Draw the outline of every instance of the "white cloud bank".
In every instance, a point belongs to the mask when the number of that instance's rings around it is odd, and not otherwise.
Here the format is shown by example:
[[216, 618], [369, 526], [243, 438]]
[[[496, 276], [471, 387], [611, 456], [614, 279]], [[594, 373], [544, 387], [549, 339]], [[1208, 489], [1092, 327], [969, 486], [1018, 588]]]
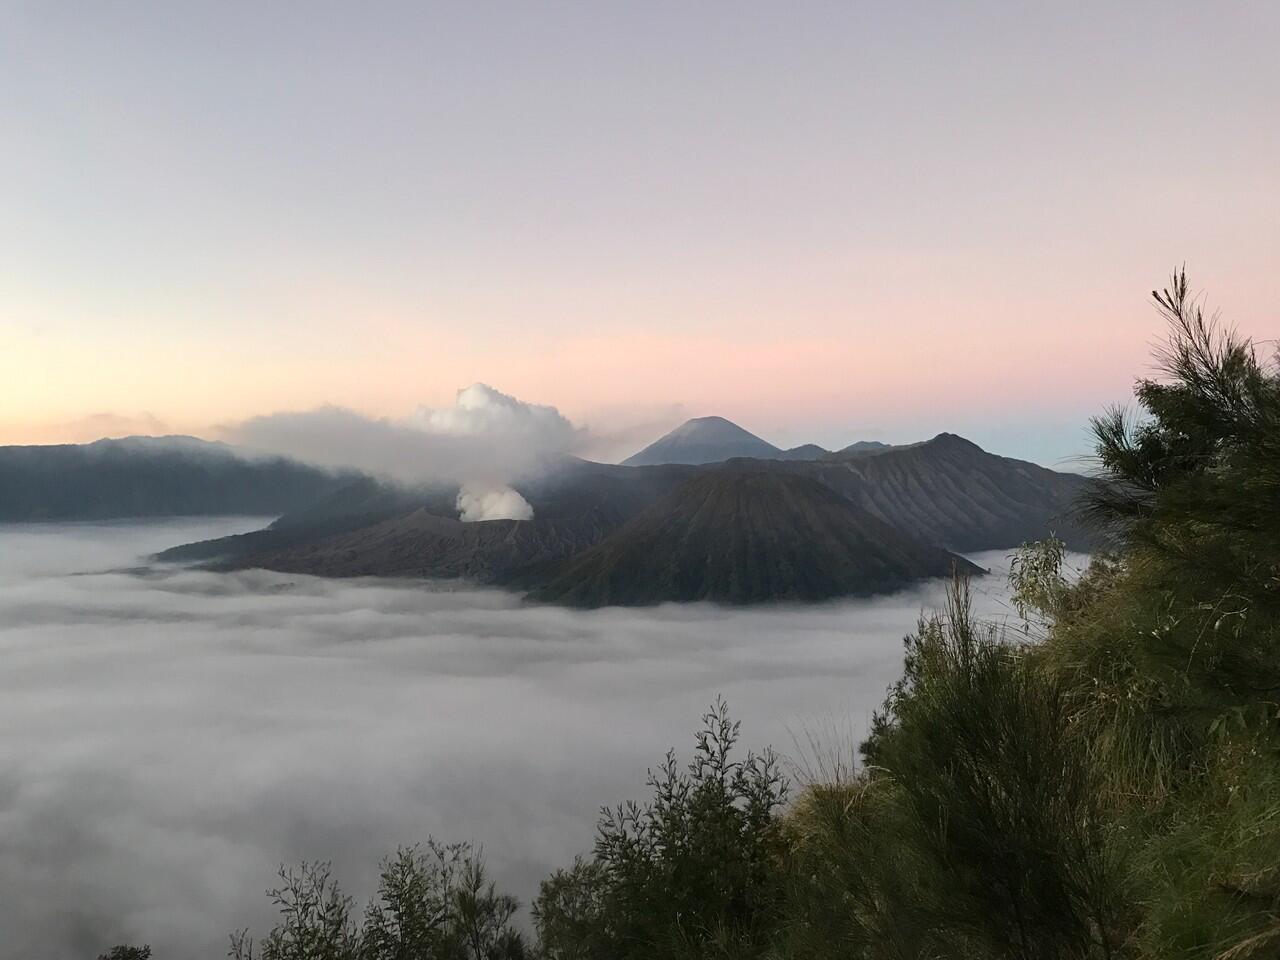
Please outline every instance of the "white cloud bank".
[[462, 519], [493, 519], [497, 513], [522, 520], [533, 515], [530, 506], [509, 486], [513, 481], [536, 474], [548, 464], [583, 447], [586, 435], [553, 407], [525, 402], [479, 382], [458, 392], [453, 407], [420, 409], [403, 419], [372, 418], [344, 408], [330, 406], [303, 412], [285, 412], [255, 417], [223, 430], [226, 439], [246, 448], [286, 456], [327, 467], [352, 467], [407, 483], [455, 483], [469, 487], [468, 504], [474, 515]]
[[[599, 806], [644, 795], [644, 773], [672, 745], [687, 757], [698, 715], [720, 693], [743, 722], [744, 746], [791, 748], [791, 731], [834, 727], [853, 743], [901, 667], [901, 637], [941, 594], [935, 585], [875, 600], [798, 609], [727, 610], [705, 605], [583, 612], [525, 605], [503, 592], [375, 581], [329, 581], [264, 572], [130, 571], [140, 556], [172, 544], [255, 528], [260, 521], [222, 522], [0, 527], [0, 957], [85, 960], [122, 941], [148, 942], [163, 960], [200, 960], [225, 955], [227, 932], [247, 924], [262, 932], [273, 919], [264, 891], [280, 861], [332, 858], [336, 874], [359, 900], [372, 891], [378, 857], [426, 835], [482, 842], [497, 879], [527, 904], [541, 877], [591, 846]], [[1000, 610], [996, 595], [979, 601]]]

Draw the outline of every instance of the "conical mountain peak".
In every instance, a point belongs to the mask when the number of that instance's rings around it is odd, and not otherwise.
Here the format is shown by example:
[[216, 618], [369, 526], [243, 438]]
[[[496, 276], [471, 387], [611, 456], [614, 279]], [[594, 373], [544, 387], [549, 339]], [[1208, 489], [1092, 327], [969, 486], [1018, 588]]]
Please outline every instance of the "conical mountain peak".
[[725, 418], [717, 416], [690, 419], [625, 461], [625, 465], [635, 466], [673, 463], [688, 464], [712, 463], [739, 457], [774, 459], [783, 454], [780, 449]]

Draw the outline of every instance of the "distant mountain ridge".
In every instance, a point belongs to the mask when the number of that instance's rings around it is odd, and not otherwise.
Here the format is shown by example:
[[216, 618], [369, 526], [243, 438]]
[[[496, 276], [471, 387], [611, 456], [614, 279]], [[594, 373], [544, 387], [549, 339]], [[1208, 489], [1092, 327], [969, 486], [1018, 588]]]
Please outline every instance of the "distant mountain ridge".
[[261, 530], [212, 541], [180, 545], [160, 555], [166, 561], [208, 563], [224, 569], [258, 567], [312, 575], [461, 578], [519, 589], [535, 600], [585, 606], [701, 600], [729, 603], [804, 601], [885, 591], [965, 565], [955, 554], [1010, 547], [1056, 532], [1074, 549], [1091, 549], [1093, 536], [1073, 515], [1074, 505], [1096, 481], [992, 454], [953, 433], [898, 447], [863, 440], [833, 454], [812, 445], [785, 452], [721, 418], [694, 420], [650, 456], [723, 460], [614, 466], [564, 457], [537, 477], [514, 483], [533, 508], [534, 519], [463, 522], [457, 517], [457, 485], [402, 486], [354, 472], [334, 473], [280, 458], [248, 458], [228, 446], [189, 438], [128, 438], [81, 445], [0, 448], [0, 521], [87, 520], [191, 514], [275, 514], [279, 518]]
[[189, 515], [277, 514], [300, 508], [349, 484], [356, 473], [327, 471], [278, 457], [248, 458], [227, 445], [184, 436], [105, 439], [82, 445], [0, 446], [0, 522], [88, 520]]
[[772, 459], [783, 456], [782, 450], [726, 419], [718, 416], [690, 419], [621, 463], [626, 466], [640, 466], [676, 463], [695, 465], [722, 461], [737, 457]]
[[809, 443], [782, 451], [778, 459], [789, 460], [813, 460], [828, 455], [828, 451], [816, 444]]
[[864, 455], [882, 452], [886, 450], [893, 449], [892, 445], [877, 441], [868, 441], [864, 440], [855, 442], [833, 453], [826, 455], [832, 458], [838, 458], [853, 455]]
[[890, 445], [875, 441], [858, 441], [834, 453], [816, 444], [810, 443], [786, 449], [774, 445], [723, 417], [709, 416], [688, 420], [621, 463], [626, 466], [647, 466], [667, 464], [703, 465], [740, 458], [793, 461], [814, 460], [857, 453], [872, 453], [890, 449]]
[[1094, 481], [992, 454], [955, 435], [943, 434], [920, 444], [831, 454], [816, 460], [736, 458], [727, 463], [624, 466], [569, 459], [538, 479], [515, 484], [534, 509], [533, 520], [462, 523], [453, 506], [457, 488], [405, 491], [366, 478], [258, 532], [167, 550], [161, 560], [212, 561], [225, 568], [259, 567], [327, 576], [459, 577], [523, 590], [534, 600], [586, 606], [708, 599], [731, 604], [795, 600], [879, 592], [949, 571], [955, 554], [1010, 547], [1056, 532], [1077, 550], [1091, 547], [1090, 533], [1072, 519], [1073, 503]]
[[1089, 550], [1097, 545], [1096, 535], [1080, 518], [1076, 505], [1098, 482], [1082, 475], [1055, 471], [1029, 462], [998, 456], [955, 434], [943, 433], [927, 441], [868, 453], [859, 451], [794, 465], [885, 521], [917, 537], [962, 553], [1010, 547], [1054, 533], [1075, 549]]

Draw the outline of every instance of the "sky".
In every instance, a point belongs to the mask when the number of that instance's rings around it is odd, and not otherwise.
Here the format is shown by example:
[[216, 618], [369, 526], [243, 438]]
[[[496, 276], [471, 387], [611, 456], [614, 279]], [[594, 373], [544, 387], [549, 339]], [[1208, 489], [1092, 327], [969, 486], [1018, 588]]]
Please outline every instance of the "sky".
[[1266, 338], [1280, 328], [1280, 122], [1280, 7], [1273, 3], [424, 3], [0, 3], [0, 443], [79, 441], [106, 435], [179, 432], [211, 437], [249, 418], [334, 404], [376, 418], [447, 406], [457, 391], [479, 381], [638, 447], [688, 416], [725, 415], [779, 445], [915, 440], [949, 429], [998, 452], [1057, 465], [1086, 450], [1086, 417], [1128, 397], [1161, 329], [1146, 293], [1185, 261], [1194, 286], [1245, 333]]
[[[0, 957], [83, 960], [122, 942], [149, 943], [158, 957], [181, 960], [223, 956], [229, 932], [247, 926], [260, 938], [274, 919], [265, 891], [281, 863], [330, 859], [343, 888], [362, 905], [372, 894], [379, 858], [428, 837], [481, 844], [494, 878], [527, 907], [541, 879], [591, 848], [599, 808], [645, 797], [645, 772], [673, 748], [687, 761], [701, 714], [722, 694], [742, 728], [744, 750], [775, 746], [793, 774], [848, 759], [901, 667], [902, 641], [922, 610], [941, 603], [940, 581], [881, 598], [793, 608], [724, 609], [704, 604], [593, 611], [525, 607], [513, 593], [448, 584], [430, 586], [383, 580], [326, 580], [254, 570], [226, 574], [190, 569], [139, 569], [140, 556], [179, 542], [257, 528], [263, 519], [1, 527], [0, 628]], [[975, 605], [983, 615], [1009, 616], [1000, 578], [975, 582]], [[994, 567], [1001, 553], [977, 558]]]

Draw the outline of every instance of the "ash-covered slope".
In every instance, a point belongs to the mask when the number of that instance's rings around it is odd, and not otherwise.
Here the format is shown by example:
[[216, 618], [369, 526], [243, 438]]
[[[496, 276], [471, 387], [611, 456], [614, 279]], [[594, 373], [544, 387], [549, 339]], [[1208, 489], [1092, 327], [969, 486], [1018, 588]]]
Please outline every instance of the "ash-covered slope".
[[1096, 537], [1079, 519], [1077, 506], [1082, 496], [1098, 481], [1079, 475], [1054, 471], [1028, 462], [994, 455], [961, 437], [945, 432], [926, 442], [874, 451], [863, 449], [830, 456], [820, 461], [778, 465], [816, 479], [894, 527], [918, 539], [963, 552], [1011, 547], [1055, 533], [1075, 549], [1087, 550], [1097, 546]]
[[468, 522], [420, 509], [368, 526], [291, 547], [248, 554], [237, 561], [237, 566], [257, 566], [280, 571], [335, 577], [373, 576], [439, 579], [464, 578], [485, 582], [497, 582], [532, 564], [560, 559], [581, 551], [597, 541], [601, 534], [588, 515], [569, 519], [499, 520]]
[[779, 471], [730, 466], [700, 473], [626, 523], [601, 543], [558, 564], [551, 564], [514, 579], [535, 600], [578, 606], [632, 605], [705, 600], [736, 604], [785, 601], [802, 602], [891, 591], [921, 579], [947, 575], [955, 566], [966, 573], [978, 571], [970, 562], [896, 530], [812, 478]]

